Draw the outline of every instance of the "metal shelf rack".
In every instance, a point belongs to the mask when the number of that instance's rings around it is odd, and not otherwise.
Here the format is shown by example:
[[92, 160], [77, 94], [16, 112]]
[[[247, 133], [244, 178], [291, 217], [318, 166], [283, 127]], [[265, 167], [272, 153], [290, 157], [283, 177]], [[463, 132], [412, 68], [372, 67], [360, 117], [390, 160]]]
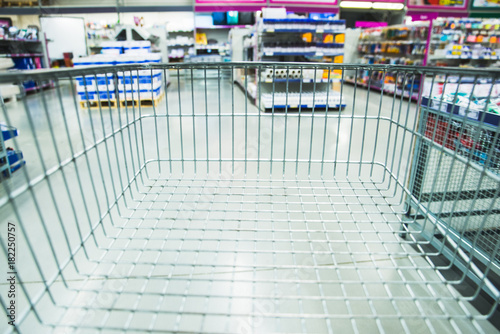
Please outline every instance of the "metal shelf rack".
[[8, 150], [5, 142], [13, 138], [18, 136], [18, 131], [16, 128], [2, 124], [0, 124], [1, 133], [0, 140], [0, 180], [4, 178], [10, 177], [13, 172], [17, 170], [21, 167], [26, 164], [22, 151]]

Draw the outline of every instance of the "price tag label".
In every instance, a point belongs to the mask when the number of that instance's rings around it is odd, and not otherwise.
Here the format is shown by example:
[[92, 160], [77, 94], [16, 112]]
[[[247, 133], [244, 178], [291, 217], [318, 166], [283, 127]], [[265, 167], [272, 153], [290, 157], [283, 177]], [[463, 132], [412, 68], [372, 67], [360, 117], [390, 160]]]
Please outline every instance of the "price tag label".
[[266, 32], [273, 33], [275, 31], [272, 27], [271, 29], [266, 29]]
[[324, 55], [323, 52], [317, 52], [316, 55], [319, 56], [323, 56]]
[[293, 109], [297, 109], [298, 107], [298, 105], [290, 105], [290, 108]]
[[323, 28], [319, 28], [315, 31], [318, 33], [323, 33], [324, 31], [324, 29]]
[[467, 59], [470, 58], [466, 55], [461, 55], [460, 58], [463, 59]]
[[273, 52], [272, 52], [267, 51], [263, 53], [267, 56], [272, 56], [273, 54]]

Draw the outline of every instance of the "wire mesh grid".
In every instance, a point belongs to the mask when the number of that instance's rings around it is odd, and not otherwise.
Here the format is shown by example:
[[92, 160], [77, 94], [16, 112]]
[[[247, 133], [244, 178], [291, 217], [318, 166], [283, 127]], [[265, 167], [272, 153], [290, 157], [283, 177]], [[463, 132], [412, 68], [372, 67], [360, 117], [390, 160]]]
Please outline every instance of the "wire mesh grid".
[[[386, 95], [361, 89], [356, 85], [322, 83], [285, 80], [285, 91], [299, 92], [299, 102], [273, 101], [270, 108], [262, 102], [262, 95], [278, 93], [275, 86], [253, 80], [269, 69], [309, 69], [357, 77], [361, 71], [388, 73], [414, 88], [415, 81], [445, 73], [443, 69], [381, 66], [241, 63], [92, 68], [34, 74], [34, 79], [51, 81], [55, 89], [24, 99], [17, 107], [2, 105], [2, 115], [8, 123], [30, 130], [15, 140], [29, 158], [27, 166], [2, 183], [1, 221], [16, 223], [17, 327], [1, 323], [5, 332], [37, 333], [194, 332], [409, 332], [424, 333], [497, 331], [488, 320], [498, 307], [499, 295], [491, 276], [497, 273], [499, 243], [496, 234], [499, 180], [492, 163], [498, 140], [498, 127], [488, 127], [482, 118], [475, 126], [490, 131], [491, 145], [482, 163], [435, 140], [438, 122], [425, 130], [423, 120], [439, 113], [395, 94]], [[162, 102], [143, 108], [140, 97], [122, 96], [140, 103], [122, 104], [118, 93], [114, 102], [106, 82], [106, 103], [80, 105], [73, 81], [77, 78], [97, 82], [100, 75], [136, 77], [160, 73], [166, 86], [169, 71], [175, 74]], [[463, 182], [436, 184], [446, 178], [440, 173], [461, 163]], [[498, 80], [499, 72], [458, 71], [459, 76]], [[481, 202], [476, 194], [464, 200], [465, 192], [481, 193], [485, 185], [495, 193]], [[489, 305], [478, 311], [472, 304], [487, 290]], [[482, 214], [456, 217], [461, 220], [446, 221], [446, 216], [466, 210]], [[339, 97], [332, 103], [315, 103], [314, 94]], [[2, 233], [3, 262], [7, 263], [9, 239]], [[0, 81], [24, 81], [28, 76], [2, 75]], [[5, 283], [0, 298], [4, 310], [10, 304]], [[230, 70], [230, 80], [221, 79], [219, 73]], [[461, 288], [466, 281], [472, 287], [465, 294]], [[444, 159], [428, 157], [433, 149]], [[468, 118], [456, 118], [468, 127]], [[232, 84], [237, 80], [244, 90]]]

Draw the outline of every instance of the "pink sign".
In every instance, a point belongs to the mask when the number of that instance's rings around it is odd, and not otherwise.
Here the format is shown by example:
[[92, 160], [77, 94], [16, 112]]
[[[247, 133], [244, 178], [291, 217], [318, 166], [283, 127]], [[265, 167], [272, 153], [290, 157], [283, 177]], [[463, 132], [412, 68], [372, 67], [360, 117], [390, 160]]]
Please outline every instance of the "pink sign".
[[355, 23], [355, 27], [358, 28], [369, 28], [384, 27], [388, 25], [387, 22], [366, 21], [365, 21], [356, 21]]
[[418, 13], [408, 13], [408, 14], [412, 19], [412, 21], [429, 21], [437, 18], [438, 17], [438, 13], [436, 12], [430, 12], [420, 13], [416, 12]]
[[225, 12], [230, 11], [251, 12], [260, 11], [263, 6], [261, 4], [249, 5], [251, 4], [241, 5], [228, 4], [226, 5], [218, 3], [216, 4], [206, 3], [201, 4], [197, 4], [195, 7], [195, 12]]
[[457, 10], [453, 11], [450, 9], [451, 10], [446, 10], [430, 12], [418, 11], [409, 10], [407, 13], [408, 16], [411, 16], [413, 21], [425, 21], [434, 19], [438, 17], [468, 17], [468, 12], [462, 10], [462, 11]]
[[337, 2], [337, 0], [270, 0], [270, 3], [288, 4], [307, 5], [335, 5]]
[[200, 3], [218, 4], [222, 5], [229, 4], [227, 5], [244, 4], [265, 3], [266, 3], [266, 0], [196, 0], [195, 3]]

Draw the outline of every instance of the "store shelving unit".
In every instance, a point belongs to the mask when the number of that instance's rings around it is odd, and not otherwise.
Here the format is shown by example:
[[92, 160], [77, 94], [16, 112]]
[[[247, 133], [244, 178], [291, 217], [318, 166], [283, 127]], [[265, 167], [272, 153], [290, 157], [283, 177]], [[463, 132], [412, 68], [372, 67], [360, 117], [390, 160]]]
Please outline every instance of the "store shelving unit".
[[[426, 58], [429, 42], [429, 32], [430, 22], [426, 21], [417, 21], [410, 24], [366, 29], [362, 31], [359, 40], [357, 49], [358, 53], [359, 62], [363, 64], [388, 64], [426, 66]], [[398, 76], [393, 73], [386, 73], [363, 71], [355, 78], [351, 76], [347, 78], [347, 82], [352, 83], [356, 82], [357, 85], [370, 88], [379, 91], [383, 90], [385, 92], [413, 99], [417, 99], [420, 87], [420, 83], [418, 78], [412, 78], [410, 81], [403, 77]]]
[[189, 50], [194, 47], [194, 29], [188, 29], [184, 30], [169, 30], [168, 33], [169, 62], [184, 62], [185, 57], [189, 55]]
[[242, 24], [246, 20], [240, 20], [237, 16], [233, 17], [228, 12], [222, 12], [218, 13], [197, 13], [195, 16], [195, 27], [194, 31], [195, 43], [195, 56], [208, 56], [212, 59], [220, 59], [217, 61], [228, 61], [231, 55], [230, 32], [233, 29], [241, 29], [253, 27], [252, 25]]
[[[257, 22], [255, 31], [254, 44], [250, 41], [245, 44], [246, 56], [259, 61], [269, 61], [275, 63], [301, 61], [311, 62], [342, 63], [345, 37], [345, 20], [316, 20], [304, 18], [287, 18], [285, 19], [262, 19]], [[246, 88], [250, 97], [257, 103], [257, 86], [261, 91], [260, 108], [265, 111], [278, 110], [321, 109], [325, 110], [340, 109], [346, 106], [341, 101], [340, 93], [334, 89], [334, 84], [341, 81], [342, 73], [338, 71], [330, 71], [319, 69], [281, 69], [278, 65], [263, 71], [238, 75], [236, 81], [241, 87]], [[253, 53], [249, 50], [253, 48]]]
[[245, 28], [250, 27], [247, 25], [215, 25], [211, 26], [197, 26], [196, 29], [199, 30], [219, 30], [224, 29], [241, 28]]
[[196, 44], [195, 48], [196, 52], [198, 55], [208, 53], [214, 54], [218, 54], [222, 56], [226, 56], [228, 54], [229, 50], [229, 45], [225, 43], [226, 44], [210, 44], [206, 45], [200, 44]]
[[0, 139], [0, 180], [10, 177], [12, 173], [20, 168], [26, 164], [23, 155], [21, 151], [12, 150], [8, 150], [5, 142], [15, 137], [19, 134], [17, 129], [0, 123], [1, 134]]
[[500, 59], [500, 19], [455, 19], [437, 18], [433, 23], [428, 60], [431, 65], [445, 66], [480, 67], [487, 67], [491, 66]]
[[114, 40], [115, 36], [115, 26], [112, 24], [104, 24], [97, 22], [90, 22], [86, 24], [86, 29], [88, 42], [88, 46], [90, 50], [90, 54], [100, 53], [101, 49], [102, 49], [101, 44], [104, 41], [110, 41]]
[[[224, 57], [228, 56], [230, 48], [228, 43], [228, 39], [229, 29], [241, 27], [242, 28], [247, 26], [241, 25], [215, 25], [213, 26], [196, 26], [195, 31], [195, 38], [196, 42], [195, 47], [195, 53], [197, 56], [208, 55], [212, 56], [219, 55], [220, 60], [218, 61], [223, 61]], [[202, 34], [204, 38], [200, 38]], [[214, 41], [218, 41], [215, 44]]]
[[[44, 52], [42, 41], [38, 40], [10, 39], [0, 39], [0, 58], [11, 58], [16, 69], [24, 70], [44, 68], [47, 61]], [[51, 85], [48, 83], [41, 83], [33, 81], [28, 81], [23, 83], [24, 90], [27, 92], [44, 88]]]

